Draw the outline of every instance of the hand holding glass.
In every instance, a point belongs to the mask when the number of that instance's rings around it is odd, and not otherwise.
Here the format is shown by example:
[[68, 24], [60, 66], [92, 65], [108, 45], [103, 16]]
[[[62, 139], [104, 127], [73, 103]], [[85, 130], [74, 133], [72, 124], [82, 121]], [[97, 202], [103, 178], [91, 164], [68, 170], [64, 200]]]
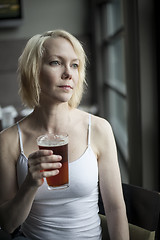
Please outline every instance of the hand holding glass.
[[[46, 135], [39, 136], [37, 139], [37, 144], [40, 150], [41, 149], [52, 150], [53, 152], [53, 154], [62, 156], [62, 161], [61, 159], [62, 166], [59, 171], [58, 175], [47, 177], [46, 178], [48, 185], [48, 190], [57, 189], [67, 188], [69, 185], [69, 180], [68, 161], [68, 135], [66, 134], [44, 134]], [[52, 170], [53, 169], [49, 169], [48, 171]]]

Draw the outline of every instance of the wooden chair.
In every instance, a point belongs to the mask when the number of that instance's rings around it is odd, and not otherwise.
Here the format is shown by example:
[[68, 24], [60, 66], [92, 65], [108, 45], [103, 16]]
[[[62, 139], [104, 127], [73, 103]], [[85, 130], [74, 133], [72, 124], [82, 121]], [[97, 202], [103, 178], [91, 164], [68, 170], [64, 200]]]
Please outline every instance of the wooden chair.
[[[126, 205], [127, 215], [129, 224], [130, 238], [132, 240], [149, 240], [151, 239], [160, 240], [160, 194], [157, 192], [150, 191], [140, 187], [127, 184], [122, 184], [123, 190], [124, 198]], [[107, 235], [107, 229], [103, 228], [107, 228], [107, 224], [103, 222], [105, 222], [105, 218], [101, 216], [102, 220], [102, 229], [104, 233], [107, 237], [103, 239], [109, 239]], [[100, 195], [99, 203], [100, 213], [101, 214], [105, 215], [104, 214], [104, 210], [102, 200]]]

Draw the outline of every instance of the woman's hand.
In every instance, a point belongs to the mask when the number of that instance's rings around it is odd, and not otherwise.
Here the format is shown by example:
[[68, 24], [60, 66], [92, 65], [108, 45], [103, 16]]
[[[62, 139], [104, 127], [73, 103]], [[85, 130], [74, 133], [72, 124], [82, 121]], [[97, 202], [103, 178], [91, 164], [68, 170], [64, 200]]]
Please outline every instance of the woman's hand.
[[27, 177], [31, 186], [40, 187], [43, 183], [44, 182], [43, 178], [57, 175], [59, 172], [59, 168], [61, 168], [62, 164], [58, 161], [61, 161], [62, 157], [58, 155], [54, 155], [52, 150], [39, 150], [29, 155], [28, 162], [28, 173]]

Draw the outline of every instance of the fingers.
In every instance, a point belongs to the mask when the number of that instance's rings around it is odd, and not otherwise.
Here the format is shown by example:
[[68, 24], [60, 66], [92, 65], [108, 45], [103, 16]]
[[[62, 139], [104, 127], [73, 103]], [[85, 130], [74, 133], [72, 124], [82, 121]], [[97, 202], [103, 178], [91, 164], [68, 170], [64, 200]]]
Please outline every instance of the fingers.
[[33, 171], [37, 171], [50, 170], [58, 169], [62, 167], [62, 164], [59, 162], [50, 163], [46, 162], [48, 163], [41, 163], [34, 165], [32, 165], [28, 168], [32, 168]]
[[56, 176], [59, 172], [59, 170], [58, 169], [47, 171], [33, 171], [32, 169], [32, 171], [29, 169], [30, 182], [32, 186], [33, 186], [33, 185], [38, 187], [42, 185], [44, 181], [43, 182], [43, 178], [54, 176]]
[[57, 175], [59, 173], [59, 169], [63, 166], [62, 165], [60, 162], [62, 159], [62, 157], [58, 155], [54, 155], [53, 152], [54, 151], [46, 150], [39, 150], [29, 155], [28, 160], [28, 175], [31, 181], [32, 185], [34, 185], [38, 186], [42, 185], [43, 181], [42, 179], [45, 177], [48, 177]]
[[[58, 162], [62, 160], [62, 157], [59, 155], [55, 155], [54, 156], [53, 151], [44, 150], [40, 150], [36, 152], [35, 152], [30, 155], [28, 159], [28, 163], [29, 167], [31, 167], [38, 164], [45, 163], [49, 163]], [[45, 165], [42, 165], [41, 166], [42, 168], [40, 169], [43, 169], [43, 166], [45, 167]]]
[[51, 150], [40, 150], [38, 151], [37, 151], [29, 155], [29, 159], [30, 158], [34, 159], [38, 157], [45, 156], [53, 155], [53, 151]]
[[41, 174], [41, 178], [51, 177], [52, 176], [56, 176], [59, 172], [59, 170], [57, 169], [53, 170], [47, 171], [42, 171]]

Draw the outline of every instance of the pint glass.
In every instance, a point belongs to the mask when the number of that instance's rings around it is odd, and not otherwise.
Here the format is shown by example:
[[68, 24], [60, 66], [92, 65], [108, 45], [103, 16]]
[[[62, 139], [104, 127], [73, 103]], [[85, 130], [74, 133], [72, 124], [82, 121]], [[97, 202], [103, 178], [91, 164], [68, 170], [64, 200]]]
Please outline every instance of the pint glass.
[[[58, 175], [49, 177], [46, 177], [46, 180], [48, 184], [48, 188], [49, 190], [56, 189], [61, 189], [69, 187], [69, 180], [68, 153], [68, 135], [64, 133], [58, 134], [50, 134], [50, 133], [38, 137], [37, 140], [37, 144], [40, 150], [41, 149], [52, 150], [53, 152], [53, 154], [62, 156], [62, 161], [61, 159], [62, 166], [59, 170], [59, 171]], [[53, 169], [47, 169], [49, 170], [45, 170], [45, 171], [49, 171]]]

